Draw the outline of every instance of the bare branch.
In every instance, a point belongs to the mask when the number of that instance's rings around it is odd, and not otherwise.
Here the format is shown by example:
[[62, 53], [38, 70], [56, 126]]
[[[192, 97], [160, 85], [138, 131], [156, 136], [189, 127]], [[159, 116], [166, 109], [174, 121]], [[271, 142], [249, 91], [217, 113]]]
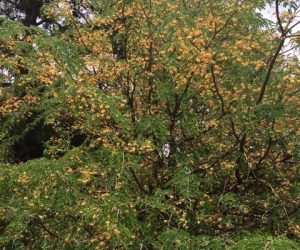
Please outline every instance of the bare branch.
[[283, 36], [285, 35], [285, 31], [282, 25], [282, 22], [280, 17], [279, 8], [279, 0], [276, 0], [276, 14], [277, 20], [282, 37]]

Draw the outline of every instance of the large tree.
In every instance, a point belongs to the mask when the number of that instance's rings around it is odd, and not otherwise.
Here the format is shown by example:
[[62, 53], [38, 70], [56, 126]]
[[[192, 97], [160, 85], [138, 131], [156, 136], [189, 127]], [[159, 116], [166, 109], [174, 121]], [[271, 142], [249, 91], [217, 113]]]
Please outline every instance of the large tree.
[[[300, 158], [299, 61], [296, 51], [299, 47], [298, 18], [300, 5], [297, 1], [175, 0], [129, 0], [91, 1], [50, 1], [34, 7], [38, 10], [33, 17], [20, 7], [24, 1], [7, 1], [14, 12], [25, 11], [26, 15], [19, 18], [23, 23], [15, 22], [15, 15], [0, 20], [1, 78], [6, 87], [1, 88], [0, 107], [0, 133], [2, 162], [19, 162], [43, 156], [44, 158], [15, 165], [2, 165], [0, 169], [0, 220], [1, 244], [7, 248], [97, 249], [198, 249], [225, 248], [230, 242], [217, 237], [229, 238], [243, 231], [264, 231], [295, 238], [299, 237], [299, 162]], [[260, 13], [270, 3], [274, 8], [275, 22], [264, 19]], [[259, 237], [252, 242], [269, 247]], [[39, 25], [45, 20], [54, 26]]]

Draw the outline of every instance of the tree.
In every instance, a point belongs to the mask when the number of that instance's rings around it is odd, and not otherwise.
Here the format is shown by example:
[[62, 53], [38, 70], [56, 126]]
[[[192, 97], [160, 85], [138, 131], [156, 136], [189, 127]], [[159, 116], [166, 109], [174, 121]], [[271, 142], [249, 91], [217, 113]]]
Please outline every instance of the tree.
[[[295, 1], [222, 1], [137, 0], [91, 1], [50, 1], [40, 7], [34, 21], [21, 23], [1, 18], [1, 65], [3, 82], [10, 82], [9, 86], [1, 89], [0, 110], [1, 127], [0, 132], [2, 162], [14, 163], [34, 158], [31, 152], [21, 159], [14, 153], [19, 144], [25, 145], [36, 136], [27, 137], [36, 126], [43, 129], [34, 131], [44, 135], [34, 143], [44, 145], [38, 157], [43, 158], [16, 165], [3, 165], [0, 170], [1, 214], [0, 232], [3, 236], [0, 244], [7, 248], [29, 248], [46, 247], [63, 249], [104, 248], [145, 249], [168, 249], [171, 240], [175, 249], [224, 248], [233, 243], [227, 239], [242, 230], [270, 232], [274, 235], [282, 234], [294, 239], [299, 237], [299, 117], [299, 59], [294, 53], [299, 47], [299, 34], [295, 30], [300, 5]], [[270, 2], [274, 3], [276, 23], [264, 19], [259, 13]], [[38, 17], [45, 17], [57, 26], [50, 29], [45, 25], [36, 28]], [[283, 240], [287, 247], [298, 247], [294, 243]], [[263, 243], [258, 236], [257, 244]]]

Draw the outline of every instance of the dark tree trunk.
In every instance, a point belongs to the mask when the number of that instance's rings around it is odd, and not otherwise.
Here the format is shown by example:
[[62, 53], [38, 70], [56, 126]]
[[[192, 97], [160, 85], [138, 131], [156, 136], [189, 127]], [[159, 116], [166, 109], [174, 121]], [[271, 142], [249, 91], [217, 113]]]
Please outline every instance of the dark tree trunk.
[[21, 0], [19, 4], [21, 10], [25, 12], [25, 18], [23, 22], [26, 26], [36, 25], [37, 23], [37, 18], [38, 18], [40, 14], [40, 10], [43, 5], [43, 0]]

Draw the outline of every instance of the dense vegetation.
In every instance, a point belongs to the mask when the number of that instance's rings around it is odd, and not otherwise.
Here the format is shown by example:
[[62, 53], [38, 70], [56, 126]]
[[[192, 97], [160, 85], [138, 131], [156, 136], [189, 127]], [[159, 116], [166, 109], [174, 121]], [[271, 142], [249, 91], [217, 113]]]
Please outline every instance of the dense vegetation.
[[[300, 62], [297, 56], [300, 34], [298, 30], [300, 7], [299, 1], [275, 0], [12, 0], [0, 1], [0, 233], [0, 249], [279, 249], [299, 249], [300, 225]], [[273, 9], [275, 22], [263, 18], [260, 12], [270, 3]]]

